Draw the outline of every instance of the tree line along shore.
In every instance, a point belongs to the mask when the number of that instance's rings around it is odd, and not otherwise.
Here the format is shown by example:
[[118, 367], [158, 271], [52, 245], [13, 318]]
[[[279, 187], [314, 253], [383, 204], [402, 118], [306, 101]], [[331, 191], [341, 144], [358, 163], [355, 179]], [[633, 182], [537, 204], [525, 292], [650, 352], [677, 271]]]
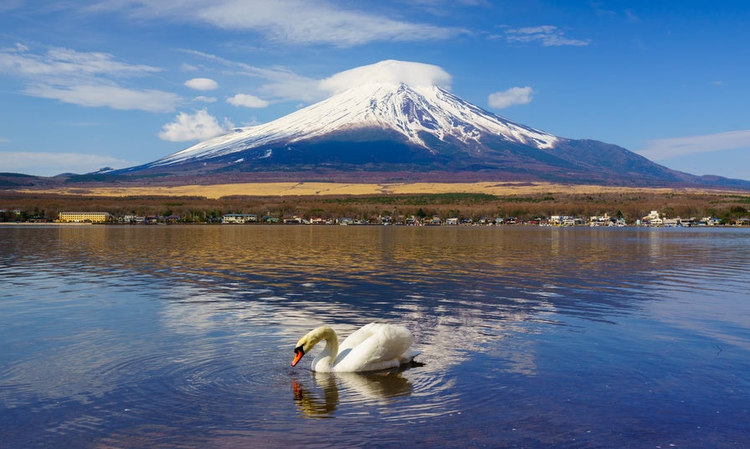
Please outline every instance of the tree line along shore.
[[217, 198], [194, 196], [105, 196], [63, 195], [35, 193], [0, 192], [0, 222], [53, 221], [63, 212], [101, 211], [114, 217], [135, 216], [170, 217], [172, 221], [183, 223], [202, 223], [219, 222], [226, 214], [254, 214], [260, 217], [272, 217], [274, 222], [282, 222], [286, 218], [337, 220], [342, 217], [368, 222], [379, 217], [389, 217], [394, 222], [410, 217], [425, 218], [437, 217], [441, 220], [452, 218], [474, 222], [484, 219], [500, 217], [513, 218], [519, 223], [559, 216], [578, 217], [606, 216], [622, 219], [630, 225], [656, 209], [665, 217], [697, 218], [714, 217], [724, 224], [746, 223], [750, 217], [750, 194], [703, 191], [699, 192], [646, 191], [637, 192], [573, 193], [555, 192], [511, 195], [500, 195], [481, 193], [461, 193], [299, 196], [229, 196]]

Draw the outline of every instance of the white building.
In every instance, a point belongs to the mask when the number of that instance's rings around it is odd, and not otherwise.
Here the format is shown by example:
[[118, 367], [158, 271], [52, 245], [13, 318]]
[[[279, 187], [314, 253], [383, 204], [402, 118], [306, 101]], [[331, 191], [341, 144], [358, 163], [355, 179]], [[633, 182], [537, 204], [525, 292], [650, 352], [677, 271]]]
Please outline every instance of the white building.
[[699, 226], [713, 226], [720, 225], [722, 220], [715, 217], [704, 217], [699, 221]]
[[58, 222], [81, 223], [100, 223], [109, 221], [111, 216], [108, 212], [60, 212], [58, 218]]
[[647, 215], [642, 218], [643, 222], [651, 226], [662, 226], [664, 223], [657, 210], [653, 210]]
[[611, 218], [609, 217], [608, 213], [604, 213], [604, 215], [591, 216], [589, 222], [591, 226], [609, 226], [612, 222]]
[[222, 224], [242, 224], [250, 222], [257, 222], [257, 214], [227, 214], [222, 216]]

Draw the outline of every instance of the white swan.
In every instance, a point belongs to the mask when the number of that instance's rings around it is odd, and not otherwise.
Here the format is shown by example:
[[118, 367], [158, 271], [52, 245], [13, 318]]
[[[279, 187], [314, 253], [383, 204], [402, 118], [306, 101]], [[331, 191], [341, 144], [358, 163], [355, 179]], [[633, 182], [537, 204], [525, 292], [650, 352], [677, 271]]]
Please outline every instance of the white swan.
[[410, 362], [420, 353], [411, 349], [412, 336], [409, 330], [402, 326], [390, 324], [371, 323], [354, 332], [339, 345], [337, 336], [334, 330], [327, 326], [317, 327], [299, 340], [295, 349], [295, 357], [291, 365], [296, 366], [303, 356], [322, 340], [326, 342], [324, 350], [316, 356], [311, 365], [312, 370], [318, 372], [358, 372], [373, 371], [393, 368]]

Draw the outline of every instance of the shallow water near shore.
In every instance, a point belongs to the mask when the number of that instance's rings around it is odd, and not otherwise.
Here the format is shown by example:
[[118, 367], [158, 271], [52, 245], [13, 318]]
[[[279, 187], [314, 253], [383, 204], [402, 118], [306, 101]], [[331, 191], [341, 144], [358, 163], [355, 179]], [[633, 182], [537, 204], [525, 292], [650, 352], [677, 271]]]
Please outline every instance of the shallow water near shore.
[[[750, 229], [535, 228], [280, 226], [0, 226], [0, 447], [390, 447], [404, 444], [458, 447], [743, 447], [750, 444]], [[396, 371], [346, 375], [316, 374], [309, 370], [310, 355], [292, 369], [293, 348], [299, 337], [320, 324], [330, 324], [342, 338], [372, 320], [403, 324], [412, 331], [420, 362]]]

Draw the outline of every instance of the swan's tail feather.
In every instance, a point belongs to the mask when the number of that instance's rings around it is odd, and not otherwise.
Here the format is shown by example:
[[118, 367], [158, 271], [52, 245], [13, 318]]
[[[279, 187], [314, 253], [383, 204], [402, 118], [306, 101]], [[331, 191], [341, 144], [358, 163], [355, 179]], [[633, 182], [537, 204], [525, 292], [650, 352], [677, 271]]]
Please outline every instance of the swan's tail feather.
[[399, 360], [400, 364], [407, 364], [413, 362], [414, 358], [421, 354], [421, 351], [417, 351], [410, 349], [403, 354], [399, 357]]

